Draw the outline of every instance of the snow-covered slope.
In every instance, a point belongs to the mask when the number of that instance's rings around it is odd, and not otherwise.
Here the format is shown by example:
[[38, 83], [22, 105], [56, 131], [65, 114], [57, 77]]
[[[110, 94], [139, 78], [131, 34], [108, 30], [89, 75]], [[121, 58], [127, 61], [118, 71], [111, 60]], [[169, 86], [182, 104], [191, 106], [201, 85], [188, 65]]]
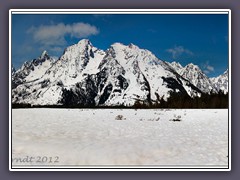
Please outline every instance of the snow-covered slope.
[[[99, 50], [96, 48], [94, 48], [88, 40], [83, 40], [78, 43], [67, 48], [66, 48], [62, 56], [57, 61], [46, 63], [39, 66], [38, 73], [32, 70], [32, 61], [25, 63], [18, 73], [24, 76], [17, 76], [20, 80], [23, 79], [23, 82], [14, 89], [13, 90], [13, 102], [19, 103], [42, 104], [40, 105], [52, 104], [56, 104], [60, 101], [62, 96], [63, 88], [69, 89], [77, 83], [83, 81], [84, 77], [88, 71], [92, 71], [94, 74], [98, 65], [102, 59], [105, 54], [104, 51]], [[44, 58], [44, 60], [51, 60], [48, 58]], [[31, 74], [37, 75], [32, 77]]]
[[182, 76], [187, 79], [193, 84], [204, 92], [206, 92], [208, 93], [212, 91], [216, 93], [217, 93], [221, 90], [226, 94], [228, 91], [228, 69], [221, 75], [217, 76], [219, 77], [208, 78], [202, 71], [198, 66], [191, 63], [187, 65], [184, 68], [180, 63], [173, 61], [175, 62], [169, 63], [168, 63], [174, 70]]
[[41, 56], [36, 59], [31, 60], [24, 63], [19, 70], [12, 69], [12, 78], [13, 84], [14, 84], [12, 88], [14, 88], [19, 85], [24, 83], [28, 83], [32, 81], [34, 81], [41, 78], [52, 65], [56, 60], [48, 55], [47, 51], [43, 51], [41, 55]]
[[191, 63], [187, 65], [180, 71], [180, 75], [185, 78], [189, 80], [191, 83], [197, 87], [202, 91], [206, 93], [210, 93], [212, 90], [212, 92], [216, 92], [216, 90], [212, 84], [210, 80], [202, 71], [198, 66]]
[[12, 76], [14, 76], [16, 71], [14, 66], [12, 64], [11, 72]]
[[[101, 68], [106, 69], [112, 69], [107, 73], [109, 74], [106, 83], [112, 85], [112, 90], [106, 103], [107, 104], [126, 104], [128, 103], [132, 105], [136, 100], [136, 99], [147, 102], [156, 101], [158, 97], [162, 97], [163, 96], [166, 100], [168, 96], [169, 98], [169, 93], [173, 91], [176, 92], [186, 93], [192, 96], [196, 96], [199, 92], [191, 87], [189, 82], [180, 77], [172, 71], [171, 67], [159, 59], [149, 51], [144, 49], [140, 49], [138, 46], [131, 44], [127, 46], [119, 43], [114, 43], [108, 51], [106, 56], [101, 65]], [[118, 86], [121, 84], [125, 85], [125, 87]]]
[[14, 66], [12, 65], [11, 69], [11, 73], [12, 79], [13, 81], [13, 77], [15, 76], [16, 71]]
[[166, 100], [170, 95], [171, 92], [176, 92], [194, 97], [195, 96], [200, 96], [201, 91], [191, 83], [176, 72], [172, 66], [165, 62], [160, 60], [148, 50], [141, 49], [137, 46], [132, 44], [126, 45], [119, 43], [114, 43], [110, 48], [105, 51], [99, 49], [93, 46], [89, 40], [83, 39], [76, 44], [66, 48], [62, 56], [56, 61], [52, 61], [45, 51], [42, 56], [36, 60], [31, 61], [24, 64], [21, 69], [16, 72], [13, 82], [18, 82], [12, 91], [13, 99], [13, 103], [25, 103], [45, 105], [48, 104], [60, 104], [71, 105], [75, 104], [88, 105], [132, 105], [137, 101], [141, 101], [147, 103], [152, 103], [158, 100], [162, 97]]
[[221, 91], [219, 90], [223, 91], [224, 94], [228, 93], [228, 68], [223, 74], [219, 76], [214, 78], [210, 78], [210, 79], [212, 82], [212, 83], [217, 90], [217, 91]]
[[175, 71], [180, 74], [180, 73], [183, 68], [181, 64], [177, 62], [173, 61], [172, 63], [167, 63], [172, 66]]
[[201, 90], [202, 92], [206, 93], [215, 92], [216, 94], [217, 90], [212, 83], [212, 82], [203, 72], [198, 66], [193, 64], [193, 63], [188, 64], [184, 67], [183, 68], [181, 64], [174, 61], [175, 62], [169, 63], [168, 63], [174, 70], [184, 78], [188, 80], [195, 86]]

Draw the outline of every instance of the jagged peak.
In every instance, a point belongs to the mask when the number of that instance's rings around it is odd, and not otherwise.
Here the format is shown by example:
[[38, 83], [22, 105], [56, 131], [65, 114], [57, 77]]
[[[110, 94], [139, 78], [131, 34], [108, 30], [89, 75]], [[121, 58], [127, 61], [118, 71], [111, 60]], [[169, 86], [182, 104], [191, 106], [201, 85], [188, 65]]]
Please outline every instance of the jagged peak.
[[15, 68], [12, 63], [11, 72], [14, 73], [16, 72], [16, 70]]
[[88, 45], [92, 46], [92, 44], [89, 39], [82, 39], [76, 44], [81, 45]]
[[134, 49], [138, 49], [140, 48], [136, 45], [132, 43], [131, 42], [128, 46], [129, 48]]
[[193, 66], [197, 66], [195, 64], [191, 63], [187, 64], [186, 66], [190, 67]]
[[126, 45], [123, 45], [125, 44], [118, 42], [116, 42], [112, 44], [111, 47], [126, 47]]
[[215, 77], [209, 78], [213, 80], [215, 79], [222, 78], [227, 76], [228, 78], [228, 69], [226, 69], [223, 74], [221, 74]]
[[178, 66], [182, 68], [182, 66], [179, 62], [174, 61], [170, 63], [170, 64], [174, 66]]
[[84, 39], [80, 40], [77, 44], [72, 44], [74, 45], [69, 46], [65, 49], [63, 54], [64, 54], [70, 51], [70, 53], [75, 50], [76, 51], [83, 50], [90, 46], [90, 47], [94, 47], [93, 46], [90, 41], [89, 39]]
[[224, 74], [228, 74], [228, 69], [223, 73]]
[[38, 58], [27, 61], [25, 61], [19, 70], [24, 70], [25, 68], [29, 69], [28, 68], [33, 66], [37, 66], [41, 64], [46, 61], [54, 62], [53, 61], [55, 60], [49, 56], [46, 50], [44, 50]]
[[44, 50], [41, 55], [40, 58], [41, 59], [49, 59], [50, 58], [47, 51], [45, 50]]
[[190, 63], [186, 65], [185, 68], [185, 69], [194, 68], [198, 70], [200, 70], [199, 66], [192, 63]]
[[126, 49], [127, 48], [134, 49], [138, 49], [140, 48], [136, 45], [132, 43], [131, 43], [128, 45], [122, 44], [124, 43], [122, 43], [118, 42], [114, 43], [110, 46], [116, 48], [117, 47], [118, 48], [122, 48]]

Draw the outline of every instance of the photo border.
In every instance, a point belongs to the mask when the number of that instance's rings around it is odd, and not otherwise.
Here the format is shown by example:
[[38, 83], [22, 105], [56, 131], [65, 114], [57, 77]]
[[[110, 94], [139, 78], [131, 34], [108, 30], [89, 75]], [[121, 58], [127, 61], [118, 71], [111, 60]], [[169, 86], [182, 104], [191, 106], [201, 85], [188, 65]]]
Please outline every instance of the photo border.
[[[12, 171], [70, 171], [231, 171], [231, 10], [229, 9], [10, 9], [9, 12], [9, 170]], [[30, 165], [26, 166], [12, 167], [12, 115], [11, 82], [11, 75], [12, 59], [11, 61], [12, 54], [11, 49], [11, 45], [12, 15], [15, 14], [228, 14], [228, 32], [229, 30], [228, 39], [229, 58], [228, 60], [229, 64], [228, 65], [229, 71], [228, 76], [229, 80], [228, 85], [229, 96], [228, 119], [228, 168], [220, 168], [216, 166], [209, 167], [199, 166], [194, 167], [192, 166], [180, 166], [182, 167], [174, 166], [159, 166], [155, 167], [149, 166], [143, 167], [135, 166], [114, 166], [116, 167], [108, 166], [60, 166], [36, 166]]]

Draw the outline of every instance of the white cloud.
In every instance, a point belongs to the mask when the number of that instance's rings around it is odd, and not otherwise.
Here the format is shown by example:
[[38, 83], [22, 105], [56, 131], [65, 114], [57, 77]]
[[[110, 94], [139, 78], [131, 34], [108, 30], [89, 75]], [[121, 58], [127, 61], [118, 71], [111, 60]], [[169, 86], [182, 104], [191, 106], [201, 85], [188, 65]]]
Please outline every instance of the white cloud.
[[203, 70], [203, 71], [205, 74], [209, 74], [211, 72], [207, 70]]
[[94, 26], [86, 23], [78, 22], [80, 23], [68, 24], [61, 23], [54, 25], [42, 25], [38, 27], [33, 26], [26, 32], [33, 35], [33, 39], [37, 42], [43, 45], [51, 46], [52, 45], [64, 45], [66, 42], [65, 37], [66, 35], [70, 35], [71, 37], [80, 38], [84, 38], [88, 37], [92, 35], [95, 35], [99, 33], [99, 30]]
[[172, 54], [172, 58], [175, 59], [182, 55], [182, 54], [193, 55], [193, 52], [187, 49], [182, 46], [176, 46], [173, 48], [167, 49], [166, 51]]
[[50, 51], [57, 52], [63, 52], [63, 48], [59, 47], [52, 47], [51, 49], [50, 47]]
[[42, 46], [38, 48], [41, 52], [45, 50], [49, 53], [50, 56], [55, 56], [63, 53], [64, 49], [64, 47], [54, 46]]
[[205, 68], [210, 71], [214, 71], [214, 67], [213, 67], [209, 65]]
[[210, 72], [214, 72], [215, 70], [213, 66], [209, 65], [209, 61], [208, 61], [204, 64], [203, 65], [203, 71], [205, 74], [209, 74]]
[[32, 46], [26, 43], [24, 44], [23, 44], [20, 46], [18, 48], [16, 52], [18, 55], [24, 55], [24, 54], [32, 52], [34, 49]]

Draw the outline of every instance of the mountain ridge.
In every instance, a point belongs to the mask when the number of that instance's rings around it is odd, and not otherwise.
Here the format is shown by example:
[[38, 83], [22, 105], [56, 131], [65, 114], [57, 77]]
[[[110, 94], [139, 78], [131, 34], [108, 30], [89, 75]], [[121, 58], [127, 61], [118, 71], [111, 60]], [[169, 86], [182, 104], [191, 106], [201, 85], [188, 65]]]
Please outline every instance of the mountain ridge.
[[120, 43], [114, 43], [105, 51], [99, 49], [93, 46], [89, 40], [84, 39], [75, 44], [65, 49], [61, 57], [57, 60], [52, 59], [45, 50], [38, 59], [26, 63], [20, 69], [13, 73], [12, 81], [14, 85], [12, 89], [12, 96], [13, 103], [26, 103], [36, 105], [46, 105], [77, 104], [99, 106], [114, 106], [118, 105], [131, 106], [138, 101], [144, 102], [148, 104], [156, 102], [161, 98], [167, 100], [172, 92], [186, 95], [192, 98], [201, 96], [203, 92], [202, 87], [195, 83], [187, 75], [179, 73], [184, 69], [178, 62], [178, 69], [174, 68], [171, 64], [159, 59], [151, 52], [145, 49], [141, 49], [134, 44], [124, 45]]

